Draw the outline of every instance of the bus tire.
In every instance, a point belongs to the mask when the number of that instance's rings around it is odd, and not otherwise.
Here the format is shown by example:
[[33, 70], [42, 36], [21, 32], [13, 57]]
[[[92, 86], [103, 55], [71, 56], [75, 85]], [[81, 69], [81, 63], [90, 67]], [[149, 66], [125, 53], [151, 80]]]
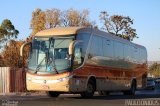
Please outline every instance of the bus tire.
[[87, 85], [87, 87], [86, 91], [81, 93], [81, 97], [85, 98], [89, 98], [93, 97], [96, 87], [94, 82], [91, 80], [90, 80]]
[[123, 92], [125, 96], [126, 95], [135, 95], [136, 87], [136, 81], [134, 80], [133, 79], [132, 84], [130, 90], [125, 91]]
[[49, 97], [57, 97], [61, 94], [60, 93], [52, 91], [48, 91], [47, 94]]
[[98, 93], [100, 96], [104, 96], [109, 95], [110, 92], [106, 91], [98, 91]]

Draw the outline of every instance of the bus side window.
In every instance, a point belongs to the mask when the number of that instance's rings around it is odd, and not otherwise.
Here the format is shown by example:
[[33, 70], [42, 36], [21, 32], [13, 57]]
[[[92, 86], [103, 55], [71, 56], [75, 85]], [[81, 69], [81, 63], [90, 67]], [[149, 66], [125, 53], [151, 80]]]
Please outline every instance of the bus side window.
[[114, 51], [113, 48], [114, 50], [113, 44], [113, 40], [105, 39], [103, 39], [103, 53], [104, 57], [106, 57], [113, 58], [114, 56]]

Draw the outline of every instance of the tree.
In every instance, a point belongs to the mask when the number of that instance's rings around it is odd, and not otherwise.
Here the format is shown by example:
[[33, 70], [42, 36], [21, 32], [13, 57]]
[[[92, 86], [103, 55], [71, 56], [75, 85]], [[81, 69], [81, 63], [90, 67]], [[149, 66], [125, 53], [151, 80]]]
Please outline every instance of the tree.
[[3, 20], [2, 24], [0, 26], [0, 42], [1, 44], [0, 49], [4, 47], [2, 45], [6, 43], [8, 41], [12, 39], [17, 38], [17, 36], [19, 33], [20, 32], [16, 29], [15, 28], [11, 21], [7, 19]]
[[110, 33], [123, 38], [128, 40], [131, 41], [135, 38], [139, 38], [135, 35], [137, 35], [136, 33], [136, 29], [134, 29], [130, 26], [133, 24], [133, 20], [128, 16], [115, 15], [109, 17], [108, 13], [105, 11], [104, 11], [100, 13], [100, 17], [99, 15], [101, 22], [102, 20], [103, 25], [102, 29], [103, 29]]
[[51, 28], [60, 27], [69, 27], [67, 26], [74, 27], [82, 27], [82, 26], [86, 27], [91, 26], [95, 26], [95, 22], [93, 22], [89, 21], [89, 11], [87, 9], [81, 10], [83, 11], [78, 11], [73, 9], [69, 9], [65, 11], [62, 11], [58, 9], [54, 8], [52, 9], [48, 9], [45, 11], [40, 10], [42, 9], [36, 9], [36, 10], [32, 12], [32, 17], [30, 26], [31, 26], [32, 31], [31, 35], [35, 35], [38, 32], [42, 30]]
[[32, 17], [30, 26], [32, 30], [31, 36], [32, 35], [34, 35], [38, 32], [45, 29], [45, 22], [46, 24], [45, 17], [45, 12], [44, 12], [40, 9], [39, 8], [35, 10], [32, 12]]
[[50, 10], [48, 8], [45, 12], [46, 25], [46, 29], [50, 28], [54, 28], [61, 25], [61, 11], [58, 9], [54, 8]]
[[149, 73], [150, 73], [155, 76], [158, 77], [160, 76], [160, 64], [156, 63], [152, 64], [149, 68]]
[[3, 67], [5, 65], [4, 62], [2, 55], [0, 53], [0, 67]]
[[82, 11], [78, 11], [71, 8], [72, 9], [68, 9], [68, 10], [63, 12], [62, 22], [63, 26], [67, 27], [68, 26], [75, 27], [76, 26], [80, 26], [78, 27], [82, 26], [86, 27], [94, 25], [93, 24], [93, 22], [90, 22], [89, 19], [89, 11], [86, 9], [85, 9]]
[[18, 41], [12, 40], [8, 43], [7, 47], [6, 45], [2, 53], [3, 61], [4, 65], [3, 63], [3, 66], [12, 67], [22, 67], [24, 62], [26, 67], [27, 60], [27, 56], [28, 52], [27, 53], [28, 48], [25, 48], [24, 51], [25, 54], [24, 55], [25, 61], [23, 61], [25, 62], [21, 61], [20, 55], [20, 51], [19, 53], [21, 45], [25, 42], [21, 41]]

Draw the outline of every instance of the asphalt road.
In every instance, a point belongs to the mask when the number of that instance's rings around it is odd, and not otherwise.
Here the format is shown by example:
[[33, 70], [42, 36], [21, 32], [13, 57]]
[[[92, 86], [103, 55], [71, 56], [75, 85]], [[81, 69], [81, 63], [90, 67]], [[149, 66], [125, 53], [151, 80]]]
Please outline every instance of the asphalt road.
[[121, 93], [111, 93], [110, 95], [106, 96], [98, 96], [96, 93], [95, 96], [93, 98], [89, 99], [84, 99], [80, 97], [81, 96], [77, 94], [75, 95], [61, 95], [57, 98], [51, 98], [45, 95], [20, 96], [13, 95], [11, 96], [5, 96], [1, 95], [0, 98], [0, 105], [3, 106], [137, 106], [141, 105], [156, 106], [160, 106], [160, 90], [143, 90], [139, 91], [136, 91], [136, 95], [134, 96], [125, 96]]

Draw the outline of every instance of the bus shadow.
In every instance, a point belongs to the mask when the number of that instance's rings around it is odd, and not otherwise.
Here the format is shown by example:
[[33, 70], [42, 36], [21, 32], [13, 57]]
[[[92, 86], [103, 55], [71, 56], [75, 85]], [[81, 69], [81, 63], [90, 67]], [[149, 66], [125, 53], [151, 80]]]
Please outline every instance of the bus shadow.
[[152, 98], [159, 99], [160, 98], [160, 94], [153, 94], [145, 95], [147, 94], [143, 94], [141, 95], [114, 95], [100, 96], [97, 95], [91, 98], [83, 98], [79, 96], [80, 97], [70, 97], [68, 98], [79, 99], [90, 99], [103, 100], [120, 100], [121, 98], [121, 100], [125, 99], [123, 100], [130, 99], [143, 99]]

